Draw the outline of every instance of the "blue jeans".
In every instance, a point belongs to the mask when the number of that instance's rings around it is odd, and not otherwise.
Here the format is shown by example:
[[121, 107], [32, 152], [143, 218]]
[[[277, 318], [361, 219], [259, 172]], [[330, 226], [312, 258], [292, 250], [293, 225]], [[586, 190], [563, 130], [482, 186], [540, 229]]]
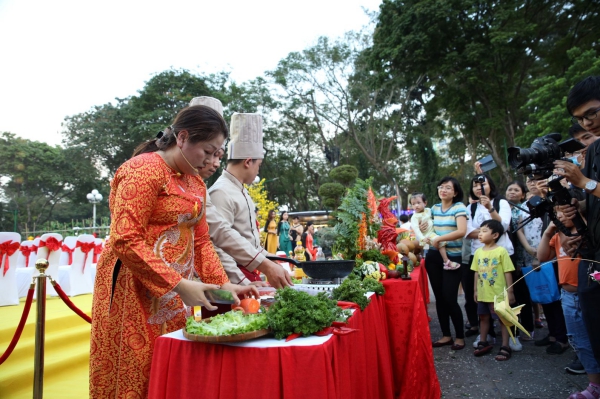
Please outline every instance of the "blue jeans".
[[577, 293], [562, 290], [561, 302], [567, 329], [567, 334], [569, 342], [576, 352], [578, 357], [585, 369], [586, 373], [591, 374], [595, 374], [600, 373], [600, 366], [596, 360], [594, 355], [586, 327], [583, 320], [581, 308], [579, 302], [579, 297]]

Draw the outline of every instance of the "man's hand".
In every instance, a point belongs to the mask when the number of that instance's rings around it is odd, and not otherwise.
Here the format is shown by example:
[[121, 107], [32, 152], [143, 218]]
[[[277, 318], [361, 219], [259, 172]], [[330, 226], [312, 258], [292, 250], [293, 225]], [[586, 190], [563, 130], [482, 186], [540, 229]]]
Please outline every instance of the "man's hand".
[[560, 170], [556, 171], [556, 175], [564, 176], [570, 183], [579, 188], [584, 188], [585, 184], [590, 180], [584, 176], [578, 166], [570, 162], [559, 160], [554, 161], [554, 166]]
[[546, 196], [548, 192], [548, 181], [546, 180], [547, 179], [537, 180], [536, 185], [537, 188], [540, 192], [542, 197], [546, 197]]
[[565, 240], [561, 240], [561, 245], [563, 249], [567, 254], [569, 257], [574, 258], [576, 254], [575, 253], [576, 249], [578, 248], [582, 238], [581, 236], [576, 236], [574, 237], [566, 237], [566, 239]]
[[571, 203], [571, 205], [559, 205], [557, 208], [558, 211], [562, 213], [565, 218], [571, 220], [575, 218], [575, 216], [578, 212], [579, 204], [577, 200], [578, 199], [572, 198]]
[[277, 289], [282, 288], [293, 285], [289, 273], [280, 265], [272, 261], [265, 259], [256, 269], [265, 274], [270, 285]]

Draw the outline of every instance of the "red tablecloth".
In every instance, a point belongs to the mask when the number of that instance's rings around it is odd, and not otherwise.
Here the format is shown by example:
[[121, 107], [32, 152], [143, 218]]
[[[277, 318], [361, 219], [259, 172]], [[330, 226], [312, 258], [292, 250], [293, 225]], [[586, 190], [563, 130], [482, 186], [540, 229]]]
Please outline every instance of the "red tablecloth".
[[441, 391], [434, 364], [426, 304], [429, 299], [428, 281], [425, 269], [421, 267], [415, 268], [411, 275], [412, 280], [404, 280], [396, 279], [383, 281], [386, 291], [384, 297], [390, 343], [393, 353], [392, 359], [394, 372], [395, 390], [396, 396], [402, 399], [415, 398], [440, 399]]
[[[346, 336], [333, 336], [321, 345], [260, 348], [205, 344], [160, 336], [156, 341], [150, 379], [149, 398], [185, 398], [189, 397], [218, 398], [286, 399], [323, 398], [339, 399], [394, 398], [391, 352], [387, 333], [388, 329], [383, 297], [373, 296], [370, 304], [363, 312], [357, 311], [350, 319], [350, 326], [361, 330]], [[422, 398], [426, 396], [412, 396]]]

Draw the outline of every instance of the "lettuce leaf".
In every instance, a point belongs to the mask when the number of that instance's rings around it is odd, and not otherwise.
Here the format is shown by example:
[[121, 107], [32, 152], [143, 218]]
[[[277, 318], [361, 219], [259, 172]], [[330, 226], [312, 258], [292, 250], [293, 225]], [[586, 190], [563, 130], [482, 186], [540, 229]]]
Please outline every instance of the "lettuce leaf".
[[195, 321], [193, 317], [189, 317], [186, 322], [186, 331], [191, 334], [211, 336], [220, 336], [237, 334], [249, 332], [268, 328], [268, 324], [266, 315], [262, 313], [245, 315], [239, 311], [232, 311], [212, 317], [210, 323], [203, 321]]

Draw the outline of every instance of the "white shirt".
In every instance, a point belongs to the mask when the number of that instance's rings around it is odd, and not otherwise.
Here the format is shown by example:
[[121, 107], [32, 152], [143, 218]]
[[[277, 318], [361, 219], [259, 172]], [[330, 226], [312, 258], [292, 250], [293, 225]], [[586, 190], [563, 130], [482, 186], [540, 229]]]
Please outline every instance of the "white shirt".
[[[514, 255], [514, 249], [511, 241], [507, 234], [510, 224], [512, 215], [509, 203], [502, 198], [499, 202], [499, 209], [496, 210], [502, 219], [501, 223], [505, 231], [505, 232], [500, 238], [497, 243], [500, 246], [505, 248], [510, 255]], [[473, 218], [471, 218], [471, 205], [467, 205], [467, 212], [468, 220], [466, 237], [475, 230], [480, 228], [481, 224], [486, 220], [490, 220], [492, 218], [488, 210], [484, 206], [479, 203], [476, 203], [477, 207]], [[483, 247], [484, 244], [480, 242], [477, 238], [474, 238], [471, 243], [471, 255], [473, 255], [478, 248]]]

